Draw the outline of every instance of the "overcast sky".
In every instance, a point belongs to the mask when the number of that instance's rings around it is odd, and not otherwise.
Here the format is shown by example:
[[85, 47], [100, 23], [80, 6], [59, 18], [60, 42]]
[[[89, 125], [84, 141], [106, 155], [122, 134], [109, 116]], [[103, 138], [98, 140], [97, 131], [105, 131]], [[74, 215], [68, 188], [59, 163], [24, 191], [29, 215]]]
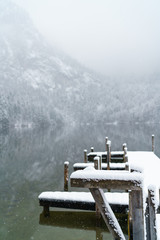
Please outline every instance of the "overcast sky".
[[35, 24], [41, 33], [45, 35], [50, 43], [66, 52], [68, 54], [83, 64], [97, 71], [107, 75], [116, 74], [151, 74], [160, 71], [160, 0], [14, 0], [25, 7], [30, 14]]

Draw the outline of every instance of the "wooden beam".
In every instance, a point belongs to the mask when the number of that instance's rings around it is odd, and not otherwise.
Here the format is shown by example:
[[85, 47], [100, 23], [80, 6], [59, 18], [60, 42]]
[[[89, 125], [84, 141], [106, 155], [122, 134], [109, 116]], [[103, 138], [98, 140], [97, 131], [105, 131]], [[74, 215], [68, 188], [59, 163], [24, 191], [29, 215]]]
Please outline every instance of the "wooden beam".
[[105, 188], [108, 189], [126, 190], [139, 190], [141, 187], [141, 182], [137, 181], [131, 181], [115, 180], [91, 179], [90, 180], [84, 179], [76, 179], [72, 178], [71, 181], [71, 187], [91, 188], [95, 188], [99, 187], [105, 189]]
[[[93, 188], [107, 188], [111, 189], [128, 190], [140, 190], [141, 188], [142, 180], [141, 173], [131, 173], [127, 171], [119, 171], [119, 173], [115, 174], [115, 171], [95, 170], [92, 171], [83, 170], [79, 170], [71, 174], [70, 180], [71, 182], [71, 187]], [[93, 172], [93, 171], [94, 171], [94, 175]]]
[[120, 226], [115, 216], [106, 199], [104, 193], [102, 189], [95, 188], [91, 188], [90, 191], [98, 207], [105, 222], [110, 232], [115, 240], [125, 240], [125, 238]]

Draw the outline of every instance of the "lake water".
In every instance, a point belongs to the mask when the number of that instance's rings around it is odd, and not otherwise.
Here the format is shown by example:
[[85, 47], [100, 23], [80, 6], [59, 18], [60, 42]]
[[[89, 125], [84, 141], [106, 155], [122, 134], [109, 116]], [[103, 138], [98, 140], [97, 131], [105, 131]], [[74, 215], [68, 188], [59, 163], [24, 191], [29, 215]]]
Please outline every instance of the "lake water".
[[36, 131], [25, 129], [12, 131], [8, 134], [1, 134], [0, 137], [0, 239], [7, 240], [45, 240], [49, 240], [53, 239], [58, 240], [73, 240], [108, 239], [112, 239], [109, 233], [106, 232], [105, 229], [99, 229], [92, 225], [90, 217], [89, 223], [90, 227], [87, 227], [86, 222], [80, 222], [81, 218], [74, 220], [78, 216], [70, 215], [73, 219], [69, 223], [69, 218], [64, 211], [64, 209], [54, 215], [55, 219], [53, 223], [46, 223], [40, 220], [40, 215], [43, 208], [39, 206], [38, 195], [43, 191], [54, 190], [63, 190], [63, 165], [64, 161], [70, 161], [70, 173], [74, 162], [83, 162], [83, 150], [94, 146], [95, 151], [105, 151], [105, 138], [107, 135], [112, 142], [112, 150], [121, 150], [123, 142], [127, 142], [128, 150], [151, 150], [151, 135], [155, 133], [155, 153], [160, 157], [160, 125], [124, 124], [110, 125], [106, 125], [84, 126], [75, 127], [69, 126], [65, 129], [58, 130]]

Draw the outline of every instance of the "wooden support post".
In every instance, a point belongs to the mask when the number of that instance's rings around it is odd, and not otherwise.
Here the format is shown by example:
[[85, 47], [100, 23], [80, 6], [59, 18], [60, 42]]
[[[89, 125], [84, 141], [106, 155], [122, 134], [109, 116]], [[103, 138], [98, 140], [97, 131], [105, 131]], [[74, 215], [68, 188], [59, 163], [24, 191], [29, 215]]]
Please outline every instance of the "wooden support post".
[[123, 159], [125, 163], [125, 157], [127, 154], [127, 147], [125, 142], [123, 145], [123, 149], [124, 153], [123, 154]]
[[94, 152], [94, 147], [91, 147], [91, 152]]
[[126, 143], [123, 143], [122, 149], [124, 152], [124, 148], [128, 146], [127, 145]]
[[124, 157], [124, 163], [128, 163], [128, 157], [127, 152]]
[[142, 189], [141, 189], [137, 191], [135, 190], [133, 190], [129, 192], [129, 227], [130, 225], [129, 232], [129, 240], [144, 240], [144, 215], [143, 202]]
[[149, 231], [148, 231], [150, 235], [150, 238], [146, 239], [149, 240], [147, 239], [152, 240], [157, 240], [156, 222], [156, 212], [155, 201], [154, 203], [155, 199], [155, 195], [153, 190], [149, 189], [148, 190], [148, 223]]
[[84, 150], [84, 163], [87, 163], [87, 150]]
[[107, 170], [110, 170], [111, 154], [111, 141], [108, 141], [107, 144]]
[[108, 137], [106, 137], [105, 139], [105, 143], [106, 153], [107, 151], [107, 147]]
[[154, 135], [152, 135], [152, 150], [154, 153], [155, 148]]
[[100, 166], [101, 165], [100, 162], [101, 158], [100, 160], [100, 156], [98, 156], [94, 158], [94, 167], [96, 170], [100, 170], [101, 169]]
[[67, 161], [65, 162], [64, 163], [64, 191], [68, 191], [68, 183], [69, 169], [69, 162]]
[[151, 240], [150, 235], [150, 225], [149, 210], [149, 203], [148, 198], [147, 196], [146, 201], [145, 216], [146, 231], [146, 238], [147, 240]]
[[125, 165], [125, 170], [127, 171], [131, 170], [129, 168], [129, 163], [127, 161]]
[[[101, 158], [98, 156], [94, 158], [94, 168], [97, 170], [101, 170], [101, 166], [100, 161], [101, 163]], [[99, 220], [101, 216], [101, 214], [97, 204], [95, 202], [95, 208], [96, 214], [97, 226], [99, 221]]]
[[91, 188], [90, 191], [96, 203], [97, 204], [103, 218], [106, 224], [114, 239], [115, 240], [125, 240], [125, 238], [120, 226], [115, 216], [106, 199], [104, 193], [102, 189], [96, 188]]
[[48, 205], [44, 205], [43, 207], [43, 211], [44, 217], [49, 217], [50, 216], [49, 207]]

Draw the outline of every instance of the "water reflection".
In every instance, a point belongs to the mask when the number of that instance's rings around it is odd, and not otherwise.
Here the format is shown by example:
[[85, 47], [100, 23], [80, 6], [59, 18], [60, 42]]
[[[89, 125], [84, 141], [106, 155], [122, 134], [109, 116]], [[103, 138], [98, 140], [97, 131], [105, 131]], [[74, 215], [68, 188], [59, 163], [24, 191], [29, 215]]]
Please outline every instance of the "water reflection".
[[[10, 240], [25, 239], [23, 240], [34, 239], [38, 240], [43, 239], [49, 240], [53, 238], [57, 240], [64, 235], [63, 239], [72, 239], [71, 232], [57, 227], [39, 225], [37, 220], [42, 209], [38, 205], [38, 196], [42, 191], [57, 190], [63, 190], [63, 165], [64, 161], [70, 161], [70, 173], [72, 170], [72, 164], [76, 162], [83, 162], [83, 149], [89, 149], [93, 145], [96, 151], [105, 151], [105, 136], [108, 136], [112, 141], [112, 150], [121, 150], [124, 142], [128, 143], [128, 150], [151, 150], [151, 135], [155, 133], [155, 153], [160, 156], [160, 125], [129, 125], [123, 124], [119, 125], [109, 125], [81, 126], [72, 128], [71, 126], [64, 129], [57, 129], [54, 131], [36, 131], [28, 130], [14, 131], [0, 135], [0, 190], [1, 194], [0, 199], [0, 210], [1, 214], [0, 223], [0, 239], [6, 240]], [[82, 238], [79, 237], [78, 230], [74, 230], [73, 239], [79, 240], [80, 239], [94, 239], [97, 237], [91, 233], [84, 233]]]
[[[103, 240], [103, 232], [107, 233], [109, 232], [102, 218], [98, 219], [98, 223], [96, 217], [95, 212], [85, 212], [77, 211], [79, 212], [73, 211], [50, 211], [50, 213], [48, 217], [45, 216], [43, 212], [40, 214], [39, 223], [42, 225], [50, 226], [55, 227], [64, 228], [81, 230], [90, 231], [94, 231], [95, 233], [95, 239], [99, 240]], [[118, 221], [120, 222], [122, 228], [124, 233], [127, 234], [127, 225], [125, 221], [125, 219], [128, 217], [124, 214], [117, 214]], [[109, 239], [112, 239], [110, 235]]]

